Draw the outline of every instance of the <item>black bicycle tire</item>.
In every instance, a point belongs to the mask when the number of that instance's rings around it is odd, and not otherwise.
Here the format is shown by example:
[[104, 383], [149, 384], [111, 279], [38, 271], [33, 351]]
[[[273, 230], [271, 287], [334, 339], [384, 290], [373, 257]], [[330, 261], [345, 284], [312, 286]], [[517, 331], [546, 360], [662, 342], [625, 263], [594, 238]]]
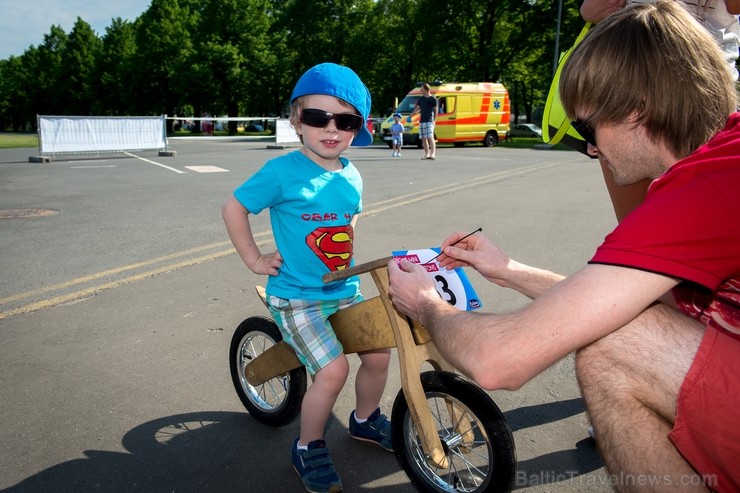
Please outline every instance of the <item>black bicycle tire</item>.
[[[492, 449], [492, 475], [487, 475], [479, 488], [463, 490], [476, 493], [507, 492], [512, 490], [516, 473], [516, 459], [515, 446], [511, 430], [503, 414], [486, 392], [469, 381], [454, 373], [438, 371], [431, 371], [420, 374], [423, 389], [427, 397], [443, 397], [447, 396], [463, 405], [480, 424], [489, 438], [488, 442]], [[459, 491], [449, 486], [449, 482], [440, 481], [450, 488], [443, 488], [431, 481], [431, 477], [421, 470], [414, 459], [414, 450], [408, 449], [405, 435], [411, 432], [405, 424], [410, 422], [409, 408], [402, 390], [398, 392], [392, 410], [392, 442], [397, 460], [408, 476], [412, 484], [418, 491], [434, 493]], [[449, 458], [451, 452], [446, 450]]]
[[[232, 337], [229, 353], [230, 369], [233, 384], [239, 398], [251, 416], [258, 421], [266, 425], [275, 427], [282, 426], [291, 422], [300, 414], [301, 406], [307, 387], [307, 377], [305, 367], [294, 369], [278, 378], [288, 379], [283, 381], [282, 386], [285, 391], [285, 396], [280, 405], [273, 409], [268, 409], [259, 405], [250, 397], [249, 390], [255, 388], [250, 386], [243, 376], [240, 353], [248, 336], [261, 334], [268, 340], [275, 344], [282, 341], [282, 336], [277, 326], [273, 320], [263, 316], [254, 316], [246, 319], [239, 324]], [[273, 385], [277, 379], [273, 379], [262, 385]]]

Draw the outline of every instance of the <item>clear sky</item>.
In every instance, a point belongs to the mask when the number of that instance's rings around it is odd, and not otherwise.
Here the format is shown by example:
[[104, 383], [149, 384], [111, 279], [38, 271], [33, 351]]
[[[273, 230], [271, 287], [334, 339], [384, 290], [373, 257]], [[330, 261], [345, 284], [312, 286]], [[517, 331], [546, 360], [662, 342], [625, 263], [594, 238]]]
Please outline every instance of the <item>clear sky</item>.
[[0, 59], [6, 59], [13, 55], [19, 56], [31, 45], [39, 46], [43, 43], [44, 35], [49, 33], [52, 25], [58, 25], [69, 35], [77, 17], [83, 18], [101, 38], [105, 33], [105, 28], [111, 25], [111, 19], [120, 17], [125, 20], [133, 21], [147, 9], [152, 0], [0, 0]]

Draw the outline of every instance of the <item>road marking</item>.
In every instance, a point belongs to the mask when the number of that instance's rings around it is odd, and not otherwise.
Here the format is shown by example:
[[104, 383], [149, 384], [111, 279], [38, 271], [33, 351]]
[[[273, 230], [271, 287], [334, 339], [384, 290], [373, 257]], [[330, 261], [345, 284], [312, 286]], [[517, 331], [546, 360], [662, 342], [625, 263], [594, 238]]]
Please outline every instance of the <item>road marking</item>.
[[228, 170], [215, 166], [209, 165], [204, 166], [185, 166], [185, 168], [189, 169], [196, 172], [203, 173], [227, 172]]
[[[193, 248], [161, 257], [93, 274], [43, 288], [0, 298], [1, 305], [67, 288], [113, 275], [207, 250], [229, 246], [227, 249], [153, 269], [118, 280], [109, 282], [61, 295], [6, 311], [0, 312], [0, 319], [56, 306], [85, 298], [98, 292], [141, 280], [158, 274], [171, 272], [178, 269], [217, 259], [236, 252], [229, 241], [225, 241]], [[484, 176], [472, 181], [448, 184], [396, 197], [368, 205], [360, 216], [374, 215], [417, 202], [438, 196], [529, 173], [572, 162], [572, 160], [565, 160], [514, 170], [499, 172]], [[254, 234], [255, 239], [268, 236], [271, 237], [257, 242], [258, 246], [263, 246], [273, 242], [271, 230]]]
[[[210, 249], [232, 245], [230, 241], [225, 241], [213, 244], [197, 247], [168, 255], [132, 264], [74, 279], [61, 283], [30, 291], [2, 298], [0, 298], [0, 305], [5, 304], [51, 292], [71, 287], [80, 284], [132, 270], [150, 265], [167, 261], [184, 256]], [[255, 239], [270, 234], [270, 232], [255, 233]]]
[[124, 151], [123, 153], [128, 156], [131, 157], [141, 160], [148, 163], [156, 165], [174, 172], [181, 174], [186, 174], [186, 172], [181, 170], [176, 169], [154, 161], [138, 156], [135, 155], [131, 153], [127, 152]]
[[216, 259], [232, 253], [236, 251], [232, 248], [228, 250], [214, 253], [200, 257], [165, 266], [138, 274], [119, 280], [110, 282], [64, 295], [54, 297], [4, 312], [0, 312], [0, 319], [2, 319], [16, 315], [35, 311], [82, 299], [102, 291], [134, 282], [160, 274], [170, 272], [184, 267], [198, 264], [207, 261]]
[[90, 165], [86, 166], [70, 166], [70, 169], [84, 169], [103, 168], [113, 168], [118, 166], [116, 165]]
[[471, 182], [467, 182], [447, 184], [437, 187], [396, 197], [370, 205], [361, 214], [361, 216], [375, 215], [402, 206], [458, 191], [501, 180], [507, 178], [545, 169], [567, 163], [572, 161], [564, 160], [563, 161], [545, 164], [521, 169], [499, 172], [477, 178]]

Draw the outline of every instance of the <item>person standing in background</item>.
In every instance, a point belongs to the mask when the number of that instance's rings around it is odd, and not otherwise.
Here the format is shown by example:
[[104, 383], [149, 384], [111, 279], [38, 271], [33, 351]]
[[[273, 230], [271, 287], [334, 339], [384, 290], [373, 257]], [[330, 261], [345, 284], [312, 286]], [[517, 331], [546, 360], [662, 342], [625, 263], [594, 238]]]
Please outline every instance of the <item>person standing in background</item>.
[[392, 139], [393, 153], [392, 157], [401, 157], [401, 151], [403, 144], [403, 138], [404, 126], [400, 122], [402, 115], [399, 113], [394, 113], [393, 117], [394, 121], [390, 128]]
[[436, 146], [434, 138], [434, 128], [438, 110], [438, 99], [430, 93], [430, 86], [427, 82], [422, 85], [422, 95], [417, 101], [411, 116], [419, 112], [420, 116], [419, 137], [421, 138], [425, 153], [423, 159], [429, 159], [434, 160], [436, 157]]

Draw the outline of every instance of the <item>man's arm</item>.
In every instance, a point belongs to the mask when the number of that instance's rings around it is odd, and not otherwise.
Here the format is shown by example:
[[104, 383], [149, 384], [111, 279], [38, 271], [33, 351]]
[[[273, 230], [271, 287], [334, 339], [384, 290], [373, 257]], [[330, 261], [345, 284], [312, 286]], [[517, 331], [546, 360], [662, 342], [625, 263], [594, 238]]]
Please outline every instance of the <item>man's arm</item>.
[[626, 5], [626, 0], [584, 0], [584, 1], [580, 8], [581, 17], [588, 22], [596, 23], [600, 22], [610, 14], [623, 7]]
[[409, 118], [415, 114], [420, 112], [420, 107], [418, 101], [419, 100], [417, 100], [412, 111], [409, 116]]
[[735, 15], [740, 14], [740, 0], [724, 0], [727, 9], [729, 14]]
[[564, 276], [548, 271], [519, 263], [509, 257], [495, 245], [483, 234], [475, 234], [471, 236], [463, 232], [456, 232], [442, 242], [441, 248], [442, 252], [438, 259], [440, 266], [449, 269], [461, 267], [471, 267], [478, 271], [484, 278], [500, 286], [513, 289], [533, 299], [562, 280]]
[[503, 315], [460, 311], [450, 306], [437, 295], [433, 281], [422, 267], [408, 262], [402, 262], [403, 271], [392, 260], [388, 265], [390, 281], [389, 295], [397, 309], [422, 323], [429, 331], [438, 349], [450, 363], [486, 389], [516, 389], [566, 355], [601, 338], [626, 324], [677, 283], [676, 279], [635, 269], [603, 265], [589, 265], [541, 294], [528, 306], [515, 313]]

